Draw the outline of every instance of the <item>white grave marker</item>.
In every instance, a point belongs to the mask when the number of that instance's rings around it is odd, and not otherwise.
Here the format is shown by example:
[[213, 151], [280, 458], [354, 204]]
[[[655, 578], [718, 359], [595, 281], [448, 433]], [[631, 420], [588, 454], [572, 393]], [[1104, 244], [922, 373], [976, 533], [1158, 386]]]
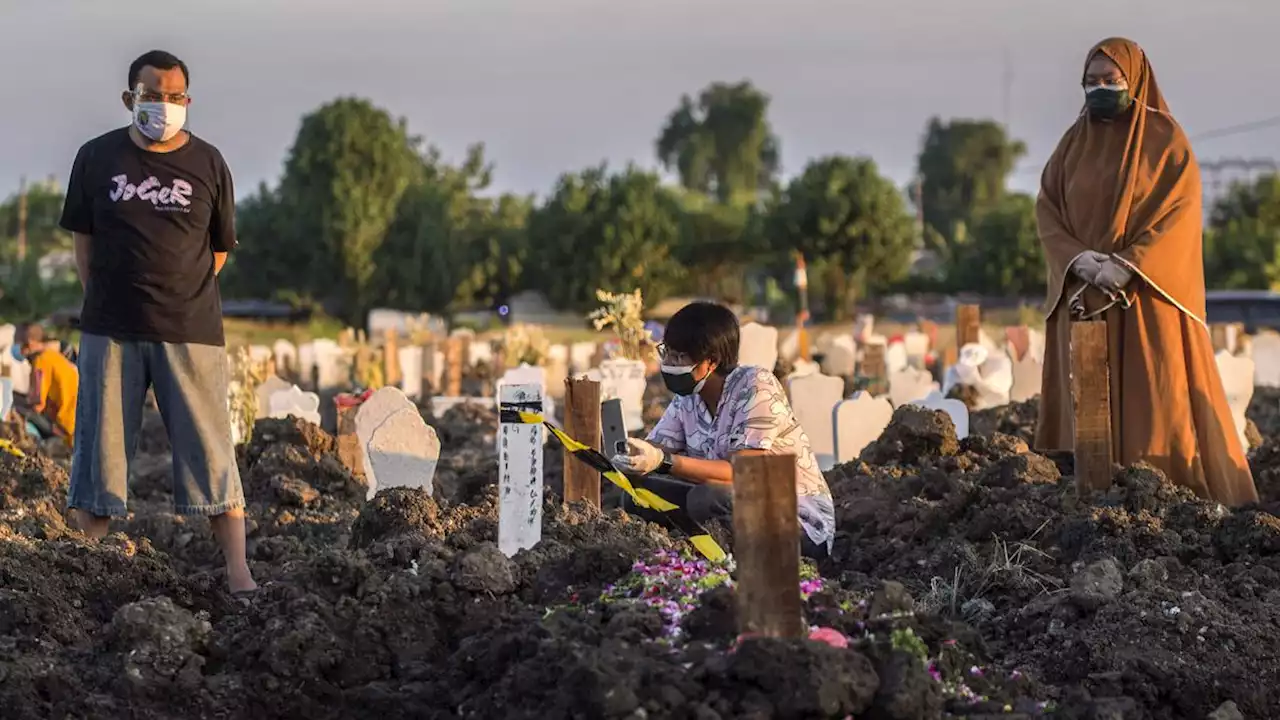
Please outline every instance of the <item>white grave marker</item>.
[[366, 448], [379, 427], [395, 413], [408, 410], [417, 413], [416, 407], [399, 389], [389, 386], [379, 389], [368, 397], [356, 410], [356, 433], [362, 453], [364, 473], [369, 482], [368, 498], [372, 498], [378, 489], [383, 486], [377, 477], [377, 469], [372, 463]]
[[272, 348], [264, 345], [250, 345], [248, 348], [252, 362], [256, 364], [266, 363], [272, 360], [274, 356]]
[[[1040, 361], [1033, 356], [1033, 352], [1029, 350], [1021, 360], [1012, 361], [1012, 383], [1010, 391], [1010, 401], [1015, 402], [1024, 402], [1040, 395], [1042, 387], [1043, 367]], [[1248, 381], [1252, 384], [1252, 372]]]
[[406, 396], [415, 401], [421, 399], [423, 394], [424, 359], [425, 351], [421, 346], [405, 346], [397, 349], [397, 357], [401, 370], [402, 380], [401, 385]]
[[13, 384], [11, 379], [7, 377], [0, 377], [0, 422], [7, 421], [14, 404], [13, 391]]
[[799, 356], [799, 332], [793, 328], [781, 333], [778, 348], [779, 357], [789, 361], [795, 361]]
[[1217, 353], [1215, 357], [1222, 380], [1226, 397], [1237, 432], [1243, 448], [1247, 451], [1249, 447], [1245, 431], [1247, 425], [1246, 412], [1255, 390], [1253, 380], [1255, 370], [1253, 359], [1235, 356], [1225, 349]]
[[598, 346], [595, 342], [584, 341], [586, 342], [575, 342], [570, 347], [570, 371], [576, 375], [587, 373], [591, 368]]
[[895, 341], [888, 344], [885, 351], [885, 366], [886, 372], [890, 374], [904, 370], [910, 366], [908, 352], [904, 343], [900, 341]]
[[297, 385], [292, 385], [286, 390], [277, 391], [270, 396], [268, 409], [269, 417], [282, 419], [291, 416], [310, 422], [318, 426], [322, 422], [319, 410], [320, 398], [316, 393], [302, 391]]
[[[545, 428], [541, 425], [503, 422], [500, 427], [498, 438], [499, 490], [499, 517], [498, 544], [501, 551], [510, 558], [520, 550], [534, 547], [541, 539], [543, 491], [543, 447], [545, 440]], [[542, 407], [541, 387], [537, 384], [520, 385], [508, 384], [499, 388], [499, 401], [504, 404], [516, 404], [529, 408]]]
[[326, 338], [315, 340], [312, 344], [315, 366], [317, 370], [318, 390], [344, 388], [350, 384], [350, 362], [345, 351], [335, 341]]
[[942, 391], [945, 396], [954, 387], [960, 385], [974, 388], [977, 392], [974, 410], [984, 410], [1009, 403], [1013, 377], [1012, 363], [1006, 353], [999, 351], [993, 352], [983, 344], [970, 343], [962, 347], [956, 364], [946, 371]]
[[291, 368], [297, 369], [299, 365], [299, 351], [289, 340], [279, 339], [272, 344], [272, 352], [276, 362], [276, 369], [277, 373], [284, 373]]
[[420, 488], [429, 494], [433, 491], [433, 480], [440, 453], [440, 442], [434, 429], [426, 424], [415, 406], [395, 411], [375, 428], [369, 441], [364, 447], [364, 453], [368, 464], [376, 475], [378, 487], [399, 487]]
[[873, 398], [866, 393], [859, 391], [852, 398], [838, 403], [833, 410], [834, 438], [834, 457], [837, 464], [856, 460], [864, 448], [880, 436], [891, 420], [894, 410], [889, 401], [883, 398]]
[[955, 426], [957, 438], [962, 440], [969, 435], [969, 413], [967, 408], [961, 400], [945, 398], [940, 392], [935, 392], [922, 400], [909, 403], [926, 409], [946, 412], [951, 418]]
[[838, 335], [831, 338], [822, 363], [822, 372], [828, 375], [845, 377], [854, 375], [856, 362], [856, 344], [851, 335]]
[[255, 419], [261, 419], [273, 416], [271, 412], [271, 400], [276, 393], [286, 391], [295, 386], [285, 380], [275, 375], [271, 375], [258, 386], [255, 391], [257, 398], [257, 408]]
[[1280, 387], [1280, 335], [1270, 331], [1263, 331], [1254, 337], [1252, 343], [1252, 357], [1255, 363], [1254, 385], [1261, 387], [1275, 388]]
[[914, 367], [923, 367], [930, 348], [930, 337], [925, 333], [917, 331], [905, 333], [903, 340], [903, 344], [907, 354], [909, 363]]
[[805, 377], [820, 373], [820, 367], [818, 363], [797, 358], [793, 363], [791, 372], [787, 376], [788, 381], [798, 378]]
[[626, 427], [629, 432], [641, 431], [644, 426], [643, 418], [644, 394], [647, 384], [645, 362], [616, 358], [602, 361], [600, 366], [587, 373], [588, 378], [601, 382], [601, 401], [617, 398], [622, 400]]
[[488, 341], [474, 341], [470, 343], [470, 361], [472, 368], [482, 363], [491, 368], [494, 361], [492, 347]]
[[808, 438], [822, 470], [830, 469], [835, 463], [835, 444], [833, 432], [833, 408], [844, 399], [844, 379], [815, 373], [792, 379], [788, 382], [787, 391], [796, 417]]
[[775, 368], [778, 358], [778, 329], [752, 322], [743, 325], [740, 330], [739, 366], [755, 366], [771, 371]]
[[889, 388], [889, 400], [895, 408], [920, 400], [939, 390], [939, 386], [929, 371], [913, 367], [909, 367], [896, 373], [890, 373], [888, 378]]

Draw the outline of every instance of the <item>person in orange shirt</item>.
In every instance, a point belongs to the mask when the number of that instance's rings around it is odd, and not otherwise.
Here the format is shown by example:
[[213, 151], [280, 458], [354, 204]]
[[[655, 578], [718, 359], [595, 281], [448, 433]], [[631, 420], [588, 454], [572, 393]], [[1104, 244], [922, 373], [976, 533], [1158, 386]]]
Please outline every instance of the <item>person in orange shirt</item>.
[[73, 442], [79, 381], [78, 368], [47, 341], [41, 325], [30, 323], [19, 326], [15, 339], [14, 348], [31, 364], [32, 372], [27, 401], [29, 412], [26, 418], [45, 434], [50, 434], [63, 438], [70, 446]]

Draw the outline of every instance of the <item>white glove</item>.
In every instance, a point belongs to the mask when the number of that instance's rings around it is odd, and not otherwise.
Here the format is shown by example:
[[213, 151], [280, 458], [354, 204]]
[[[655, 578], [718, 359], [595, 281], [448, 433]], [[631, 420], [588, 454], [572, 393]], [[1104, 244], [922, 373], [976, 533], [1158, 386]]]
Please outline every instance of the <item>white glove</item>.
[[1109, 258], [1102, 266], [1093, 284], [1102, 289], [1114, 292], [1118, 292], [1124, 289], [1132, 279], [1133, 273], [1119, 261]]
[[620, 453], [613, 456], [612, 462], [617, 469], [626, 474], [639, 475], [647, 475], [657, 470], [664, 460], [664, 453], [663, 449], [648, 442], [635, 438], [628, 438], [628, 451], [624, 454]]
[[1097, 278], [1104, 265], [1110, 261], [1110, 256], [1096, 251], [1086, 251], [1078, 256], [1070, 268], [1071, 272], [1084, 281], [1092, 285], [1097, 285]]

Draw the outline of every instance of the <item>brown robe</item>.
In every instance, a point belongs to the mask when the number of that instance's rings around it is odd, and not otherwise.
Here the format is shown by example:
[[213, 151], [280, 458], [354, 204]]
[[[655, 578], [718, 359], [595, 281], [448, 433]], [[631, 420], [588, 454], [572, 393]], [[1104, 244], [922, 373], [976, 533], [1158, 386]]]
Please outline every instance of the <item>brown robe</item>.
[[[1257, 492], [1228, 407], [1206, 322], [1200, 173], [1186, 136], [1169, 112], [1145, 53], [1132, 41], [1114, 38], [1095, 45], [1085, 62], [1102, 52], [1122, 69], [1135, 102], [1127, 117], [1104, 123], [1083, 113], [1063, 137], [1044, 170], [1037, 206], [1038, 227], [1049, 270], [1045, 364], [1036, 446], [1045, 450], [1073, 450], [1074, 426], [1070, 378], [1070, 316], [1068, 300], [1084, 283], [1068, 270], [1073, 260], [1088, 249], [1109, 254], [1125, 263], [1134, 275], [1124, 292], [1134, 304], [1126, 310], [1115, 305], [1103, 314], [1108, 330], [1113, 446], [1117, 461], [1127, 465], [1144, 459], [1160, 469], [1174, 482], [1202, 496], [1232, 506], [1257, 501]], [[1090, 286], [1084, 296], [1087, 311], [1106, 306], [1106, 295]]]

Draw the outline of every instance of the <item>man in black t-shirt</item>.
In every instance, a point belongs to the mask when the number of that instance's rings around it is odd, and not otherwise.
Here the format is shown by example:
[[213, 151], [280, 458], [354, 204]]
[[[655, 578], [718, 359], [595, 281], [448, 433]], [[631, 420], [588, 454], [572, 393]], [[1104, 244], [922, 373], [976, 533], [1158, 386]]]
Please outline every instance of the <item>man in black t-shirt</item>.
[[110, 517], [126, 514], [128, 468], [136, 445], [148, 388], [153, 389], [172, 446], [175, 512], [208, 515], [226, 562], [230, 590], [238, 594], [256, 589], [246, 562], [244, 499], [231, 438], [227, 394], [228, 374], [217, 275], [235, 244], [234, 193], [230, 171], [217, 149], [185, 130], [189, 68], [172, 54], [152, 50], [131, 65], [122, 102], [134, 117], [129, 127], [114, 130], [81, 146], [72, 168], [61, 225], [74, 234], [76, 262], [85, 296], [81, 317], [80, 380], [69, 502], [73, 524], [93, 538], [105, 536]]

